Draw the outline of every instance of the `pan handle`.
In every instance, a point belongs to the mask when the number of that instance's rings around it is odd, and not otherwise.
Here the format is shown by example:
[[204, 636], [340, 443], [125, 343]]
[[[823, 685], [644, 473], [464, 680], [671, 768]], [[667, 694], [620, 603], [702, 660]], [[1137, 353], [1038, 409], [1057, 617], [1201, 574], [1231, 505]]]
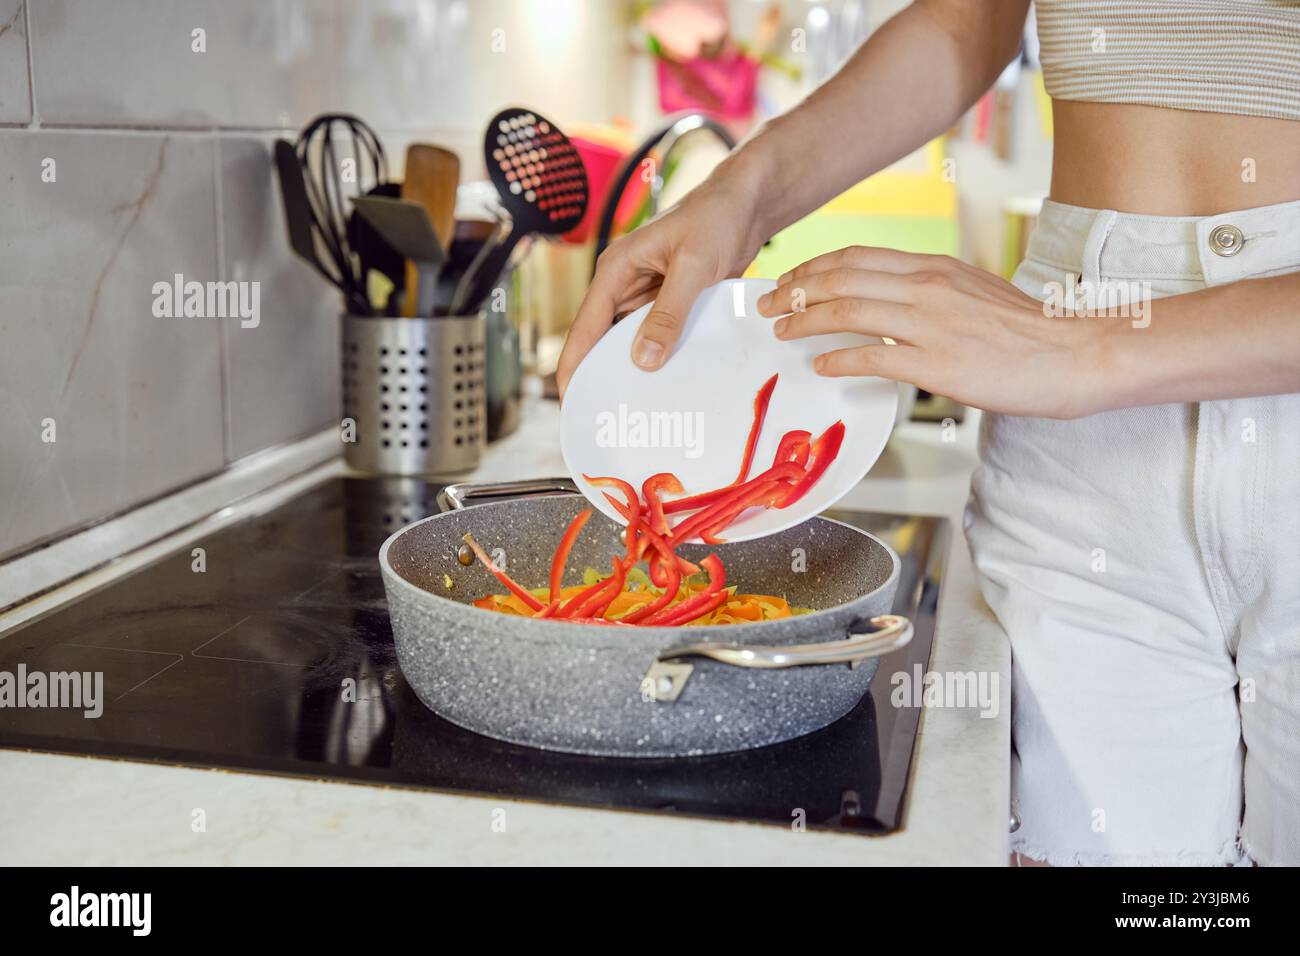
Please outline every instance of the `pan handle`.
[[581, 493], [575, 483], [567, 477], [555, 477], [493, 483], [467, 483], [447, 485], [437, 496], [439, 506], [442, 511], [458, 510], [478, 504], [492, 501], [561, 494], [576, 494]]
[[642, 682], [643, 699], [669, 703], [677, 700], [693, 667], [681, 661], [685, 658], [704, 657], [734, 666], [763, 669], [770, 669], [812, 665], [845, 664], [855, 667], [863, 660], [881, 656], [907, 645], [911, 641], [914, 631], [911, 621], [901, 616], [889, 614], [871, 618], [872, 631], [859, 631], [856, 624], [849, 627], [847, 639], [815, 643], [775, 646], [704, 642], [680, 645], [661, 652]]

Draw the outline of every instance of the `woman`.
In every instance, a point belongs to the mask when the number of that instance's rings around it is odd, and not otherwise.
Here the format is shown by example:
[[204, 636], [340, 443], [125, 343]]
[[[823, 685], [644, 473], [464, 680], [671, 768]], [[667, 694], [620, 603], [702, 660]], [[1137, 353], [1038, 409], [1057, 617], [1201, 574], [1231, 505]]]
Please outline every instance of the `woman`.
[[[984, 595], [1013, 646], [1013, 791], [1022, 823], [1011, 848], [1029, 859], [1051, 863], [1151, 864], [1300, 863], [1300, 72], [1300, 4], [1291, 0], [1045, 0], [1037, 5], [1044, 75], [1054, 101], [1055, 155], [1050, 198], [1012, 284], [951, 259], [856, 247], [817, 257], [785, 275], [761, 306], [773, 317], [807, 304], [776, 326], [781, 339], [850, 330], [898, 341], [830, 352], [815, 361], [824, 376], [877, 375], [905, 381], [984, 410], [980, 456], [965, 524]], [[686, 313], [702, 287], [742, 272], [767, 237], [949, 127], [985, 91], [1017, 51], [1029, 0], [921, 0], [882, 26], [836, 75], [795, 109], [765, 125], [681, 203], [605, 252], [559, 362], [560, 387], [615, 316], [656, 300], [632, 348], [637, 365], [654, 370], [668, 360]]]

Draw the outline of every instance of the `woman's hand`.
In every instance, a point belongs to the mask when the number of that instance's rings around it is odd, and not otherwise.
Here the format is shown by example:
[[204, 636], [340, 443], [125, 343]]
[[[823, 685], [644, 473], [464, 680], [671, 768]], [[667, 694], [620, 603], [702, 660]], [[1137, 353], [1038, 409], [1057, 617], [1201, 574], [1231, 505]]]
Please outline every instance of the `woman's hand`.
[[791, 339], [829, 333], [850, 332], [887, 337], [899, 344], [871, 344], [827, 352], [814, 360], [815, 371], [826, 376], [878, 376], [903, 381], [978, 408], [1003, 414], [1069, 419], [1101, 410], [1102, 364], [1096, 357], [1102, 335], [1095, 322], [1047, 317], [1043, 304], [1000, 278], [946, 256], [923, 255], [869, 247], [849, 247], [810, 260], [780, 278], [777, 289], [758, 300], [760, 311], [769, 316], [793, 313], [776, 323], [777, 338]]
[[561, 396], [579, 363], [618, 317], [654, 300], [655, 304], [643, 322], [631, 349], [634, 363], [651, 371], [665, 363], [681, 332], [690, 309], [700, 292], [719, 280], [740, 275], [760, 248], [754, 197], [763, 191], [738, 172], [722, 177], [723, 167], [711, 178], [655, 220], [611, 244], [599, 258], [596, 273], [577, 314], [558, 363], [557, 378]]

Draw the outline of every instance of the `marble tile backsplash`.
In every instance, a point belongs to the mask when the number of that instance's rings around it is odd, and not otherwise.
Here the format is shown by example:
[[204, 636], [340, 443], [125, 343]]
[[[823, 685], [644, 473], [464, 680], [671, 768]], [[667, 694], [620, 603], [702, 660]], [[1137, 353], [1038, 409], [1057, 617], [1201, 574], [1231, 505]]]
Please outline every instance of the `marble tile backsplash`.
[[[416, 139], [442, 143], [460, 152], [466, 176], [479, 174], [482, 125], [495, 110], [514, 101], [534, 106], [564, 121], [603, 121], [627, 113], [623, 73], [630, 2], [604, 0], [0, 0], [0, 560], [209, 475], [244, 456], [338, 423], [338, 294], [288, 249], [270, 145], [322, 111], [354, 112], [372, 124], [388, 145], [393, 172], [400, 175], [404, 145]], [[258, 283], [258, 319], [169, 317], [163, 287], [181, 281]]]
[[0, 124], [27, 124], [32, 116], [28, 80], [27, 37], [26, 20], [23, 0], [0, 0]]
[[214, 278], [217, 265], [217, 231], [213, 198], [214, 152], [211, 134], [142, 134], [0, 129], [0, 357], [0, 553], [13, 551], [68, 527], [83, 524], [222, 468], [225, 463], [221, 401], [220, 328], [217, 320], [154, 317], [152, 285], [176, 274]]

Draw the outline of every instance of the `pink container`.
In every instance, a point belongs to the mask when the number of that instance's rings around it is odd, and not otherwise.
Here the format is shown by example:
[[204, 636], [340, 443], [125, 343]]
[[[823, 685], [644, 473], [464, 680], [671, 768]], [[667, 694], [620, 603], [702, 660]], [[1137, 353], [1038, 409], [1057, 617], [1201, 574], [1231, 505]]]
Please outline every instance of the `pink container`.
[[669, 114], [685, 111], [702, 111], [724, 119], [742, 120], [750, 118], [754, 112], [759, 64], [738, 51], [731, 51], [714, 58], [699, 57], [683, 62], [671, 61], [660, 58], [656, 60], [659, 103], [662, 112]]
[[[590, 200], [585, 214], [576, 227], [563, 235], [564, 242], [583, 243], [593, 235], [600, 215], [605, 206], [615, 177], [627, 154], [609, 145], [572, 135], [570, 139], [582, 160], [588, 176]], [[615, 236], [642, 206], [649, 186], [639, 175], [634, 177], [622, 194], [615, 216]]]

